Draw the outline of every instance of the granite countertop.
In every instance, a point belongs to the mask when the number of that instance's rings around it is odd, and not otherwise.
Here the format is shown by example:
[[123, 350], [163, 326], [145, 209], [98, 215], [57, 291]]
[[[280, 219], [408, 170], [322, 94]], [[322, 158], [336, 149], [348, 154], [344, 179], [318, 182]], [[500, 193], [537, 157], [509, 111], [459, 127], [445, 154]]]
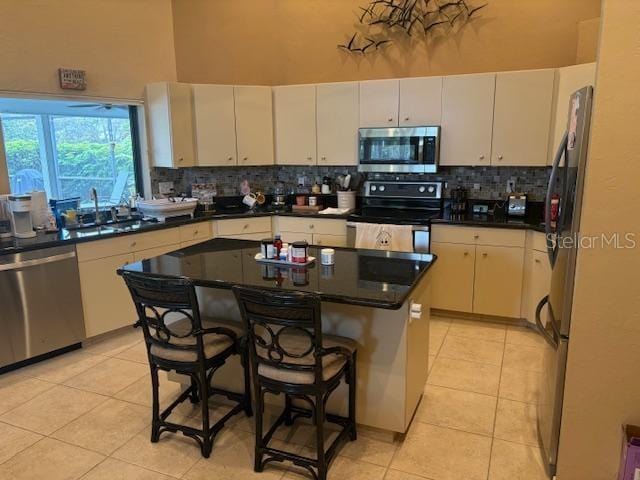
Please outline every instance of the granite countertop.
[[432, 219], [432, 224], [445, 224], [482, 227], [489, 228], [526, 229], [540, 232], [544, 232], [544, 224], [541, 217], [536, 215], [521, 217], [511, 217], [503, 215], [474, 214], [470, 212], [463, 214], [452, 214], [446, 211], [441, 218]]
[[[435, 255], [346, 248], [335, 248], [335, 266], [321, 266], [318, 261], [309, 267], [295, 267], [289, 268], [258, 263], [253, 257], [260, 251], [260, 243], [255, 241], [218, 238], [124, 267], [117, 272], [131, 271], [170, 277], [188, 277], [198, 286], [213, 288], [229, 289], [234, 285], [239, 285], [280, 290], [312, 292], [317, 293], [323, 301], [387, 309], [400, 309], [412, 291], [436, 260]], [[309, 247], [309, 255], [319, 259], [319, 248]]]

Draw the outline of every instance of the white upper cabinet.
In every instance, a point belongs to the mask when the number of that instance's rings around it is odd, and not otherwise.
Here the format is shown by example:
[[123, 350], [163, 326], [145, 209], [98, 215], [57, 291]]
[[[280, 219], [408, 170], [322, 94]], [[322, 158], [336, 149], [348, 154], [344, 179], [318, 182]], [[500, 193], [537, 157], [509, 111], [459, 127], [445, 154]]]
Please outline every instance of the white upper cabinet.
[[423, 78], [407, 78], [399, 80], [399, 126], [437, 126], [441, 124], [442, 114], [442, 77], [425, 77]]
[[441, 147], [440, 165], [490, 165], [492, 135], [495, 81], [495, 74], [476, 74], [474, 75], [448, 76], [443, 78], [442, 103], [442, 118]]
[[292, 86], [274, 87], [274, 97], [276, 145], [276, 164], [304, 165], [316, 164], [316, 85], [296, 85]]
[[396, 78], [392, 80], [377, 80], [360, 82], [360, 127], [365, 128], [388, 127], [398, 127], [399, 82]]
[[147, 120], [149, 125], [150, 153], [154, 166], [174, 168], [181, 167], [190, 167], [195, 165], [194, 131], [193, 124], [192, 97], [191, 85], [185, 84], [160, 82], [147, 85], [145, 91], [147, 114]]
[[254, 86], [235, 86], [234, 91], [238, 165], [268, 165], [274, 163], [273, 122], [272, 91], [270, 87]]
[[495, 166], [543, 166], [547, 164], [548, 148], [555, 73], [555, 69], [498, 73], [496, 77], [494, 121], [491, 164]]
[[197, 166], [221, 166], [237, 164], [236, 151], [236, 140], [234, 94], [234, 87], [223, 85], [193, 85], [193, 104], [195, 124], [196, 154]]
[[357, 165], [359, 113], [359, 85], [356, 81], [347, 83], [323, 84], [317, 86], [316, 94], [317, 100], [317, 141], [318, 165]]
[[550, 144], [549, 155], [549, 163], [552, 163], [553, 159], [558, 148], [563, 135], [567, 127], [570, 96], [576, 91], [585, 86], [595, 86], [596, 67], [596, 63], [589, 63], [559, 68], [557, 72], [556, 80], [552, 136]]

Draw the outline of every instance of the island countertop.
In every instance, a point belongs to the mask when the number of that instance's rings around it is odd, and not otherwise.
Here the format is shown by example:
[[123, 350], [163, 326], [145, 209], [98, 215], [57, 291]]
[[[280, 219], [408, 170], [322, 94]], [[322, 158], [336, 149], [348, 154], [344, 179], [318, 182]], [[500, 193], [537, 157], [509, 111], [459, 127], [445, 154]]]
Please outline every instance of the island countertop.
[[218, 238], [124, 267], [117, 272], [132, 271], [171, 277], [183, 277], [191, 279], [196, 286], [225, 289], [229, 289], [235, 285], [318, 293], [322, 301], [387, 309], [400, 309], [421, 279], [436, 261], [435, 255], [346, 248], [335, 248], [335, 266], [324, 266], [320, 264], [320, 247], [310, 246], [309, 255], [317, 258], [316, 263], [307, 267], [288, 267], [258, 263], [254, 257], [260, 250], [260, 242], [245, 240]]

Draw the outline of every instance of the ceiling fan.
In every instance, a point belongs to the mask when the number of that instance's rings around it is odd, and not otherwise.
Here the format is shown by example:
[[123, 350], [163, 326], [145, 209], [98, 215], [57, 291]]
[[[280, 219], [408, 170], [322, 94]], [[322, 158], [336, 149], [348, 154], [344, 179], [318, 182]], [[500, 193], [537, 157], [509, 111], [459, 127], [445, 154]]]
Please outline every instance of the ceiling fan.
[[96, 110], [110, 110], [115, 109], [127, 111], [130, 108], [126, 105], [121, 105], [106, 103], [86, 104], [84, 103], [82, 104], [69, 105], [70, 108], [90, 108]]

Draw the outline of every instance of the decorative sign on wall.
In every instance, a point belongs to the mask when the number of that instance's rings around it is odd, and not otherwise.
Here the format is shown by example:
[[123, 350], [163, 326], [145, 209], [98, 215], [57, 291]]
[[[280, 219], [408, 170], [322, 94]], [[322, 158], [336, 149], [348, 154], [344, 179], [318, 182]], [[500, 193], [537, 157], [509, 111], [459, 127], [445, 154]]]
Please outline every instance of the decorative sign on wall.
[[60, 88], [62, 89], [75, 90], [86, 90], [86, 70], [58, 68]]
[[399, 35], [426, 40], [429, 35], [446, 35], [457, 31], [474, 19], [479, 17], [479, 13], [487, 4], [473, 4], [476, 0], [371, 0], [366, 7], [360, 7], [358, 31], [353, 34], [346, 43], [337, 46], [351, 53], [359, 53], [363, 54], [378, 50], [382, 46], [392, 43]]

